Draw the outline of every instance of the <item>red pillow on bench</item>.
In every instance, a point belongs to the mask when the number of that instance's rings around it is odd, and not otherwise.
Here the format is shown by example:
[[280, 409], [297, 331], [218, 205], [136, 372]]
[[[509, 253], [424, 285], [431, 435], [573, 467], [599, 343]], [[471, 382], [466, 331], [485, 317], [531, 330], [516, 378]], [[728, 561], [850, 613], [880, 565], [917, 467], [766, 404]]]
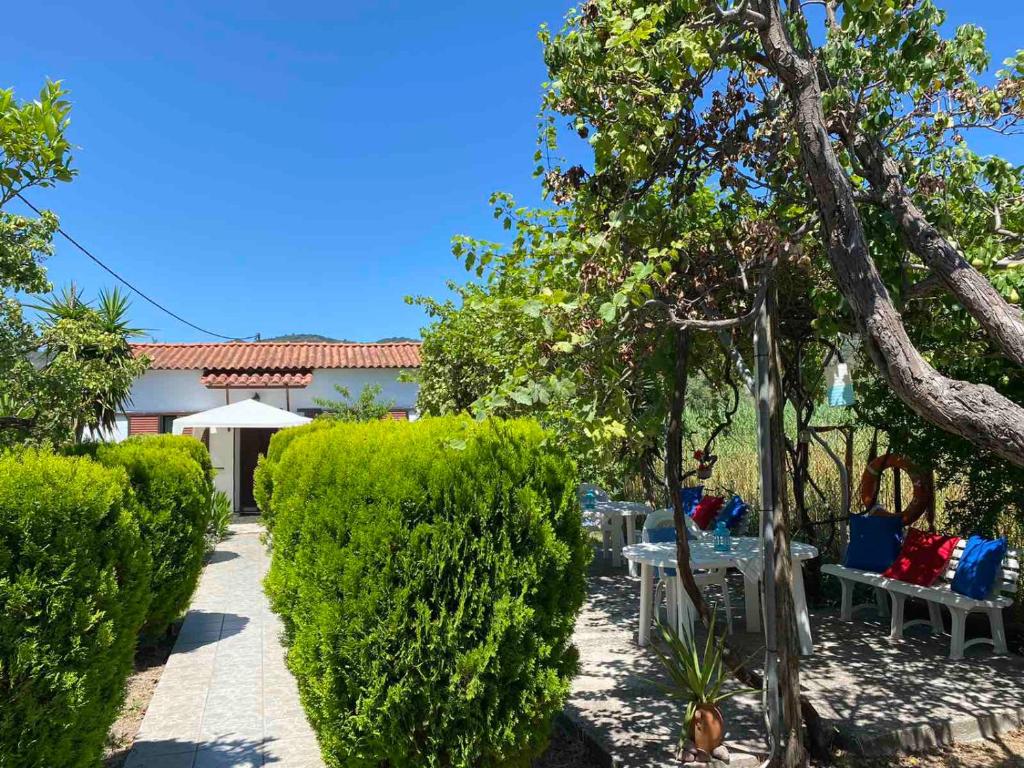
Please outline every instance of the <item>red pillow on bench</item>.
[[724, 497], [716, 496], [704, 496], [697, 505], [692, 516], [694, 523], [702, 530], [708, 530], [717, 517], [718, 513], [723, 506], [725, 501]]
[[891, 566], [882, 573], [883, 577], [895, 579], [922, 586], [932, 586], [945, 571], [960, 537], [926, 533], [917, 529], [909, 528], [907, 532], [901, 551]]

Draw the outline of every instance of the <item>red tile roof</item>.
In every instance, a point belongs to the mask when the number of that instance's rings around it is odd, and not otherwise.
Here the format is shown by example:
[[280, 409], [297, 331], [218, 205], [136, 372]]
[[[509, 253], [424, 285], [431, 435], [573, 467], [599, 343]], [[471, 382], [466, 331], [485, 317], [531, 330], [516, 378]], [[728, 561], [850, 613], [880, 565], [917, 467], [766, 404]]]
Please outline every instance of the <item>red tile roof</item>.
[[345, 368], [417, 368], [420, 364], [420, 344], [416, 342], [374, 343], [281, 342], [230, 342], [226, 343], [146, 343], [133, 345], [136, 355], [147, 355], [151, 361], [150, 368], [158, 370], [192, 370], [207, 369], [218, 372], [241, 371], [294, 371], [304, 369]]
[[290, 371], [215, 371], [205, 369], [199, 381], [208, 388], [246, 388], [291, 387], [302, 388], [308, 386], [312, 382], [313, 374], [310, 369]]

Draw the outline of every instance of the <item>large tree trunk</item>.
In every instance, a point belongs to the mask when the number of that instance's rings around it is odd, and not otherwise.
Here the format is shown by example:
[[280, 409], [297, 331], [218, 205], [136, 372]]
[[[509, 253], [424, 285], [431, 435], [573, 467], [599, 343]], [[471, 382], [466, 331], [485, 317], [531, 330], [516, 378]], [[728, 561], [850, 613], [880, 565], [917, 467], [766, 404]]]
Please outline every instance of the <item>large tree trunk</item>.
[[799, 653], [792, 590], [792, 564], [788, 526], [784, 458], [784, 403], [780, 378], [781, 361], [777, 345], [777, 328], [774, 322], [775, 304], [773, 287], [761, 308], [755, 328], [755, 346], [760, 473], [762, 546], [764, 561], [763, 577], [766, 651], [765, 662], [767, 685], [774, 687], [767, 692], [773, 748], [770, 765], [791, 768], [805, 764], [808, 756], [802, 746], [799, 683]]
[[771, 70], [781, 80], [792, 102], [803, 167], [809, 179], [821, 215], [828, 254], [838, 285], [850, 306], [871, 358], [896, 395], [925, 420], [1013, 463], [1024, 467], [1024, 409], [988, 386], [947, 378], [936, 371], [920, 354], [911, 341], [873, 261], [850, 182], [830, 140], [821, 103], [822, 97], [814, 64], [797, 55], [789, 39], [776, 0], [755, 0], [756, 9], [765, 19], [756, 26]]
[[[690, 331], [684, 328], [672, 328], [676, 341], [673, 383], [670, 405], [665, 468], [676, 533], [678, 571], [682, 584], [704, 627], [710, 629], [711, 621], [710, 609], [694, 579], [691, 564], [690, 551], [682, 502], [683, 422], [688, 381], [688, 368], [691, 342]], [[817, 759], [827, 759], [830, 747], [821, 718], [809, 700], [799, 694], [799, 688], [794, 687], [791, 695], [798, 697], [799, 707], [806, 725], [811, 752]], [[719, 641], [724, 645], [723, 661], [733, 676], [745, 687], [761, 690], [764, 684], [761, 675], [747, 667], [743, 654], [732, 647], [724, 630], [716, 624]], [[795, 721], [799, 724], [799, 715]]]
[[1019, 308], [1007, 302], [985, 277], [973, 267], [927, 219], [913, 201], [898, 164], [876, 137], [858, 134], [844, 136], [845, 143], [855, 152], [866, 172], [869, 181], [895, 219], [908, 249], [921, 259], [980, 325], [1008, 359], [1024, 365], [1024, 319]]

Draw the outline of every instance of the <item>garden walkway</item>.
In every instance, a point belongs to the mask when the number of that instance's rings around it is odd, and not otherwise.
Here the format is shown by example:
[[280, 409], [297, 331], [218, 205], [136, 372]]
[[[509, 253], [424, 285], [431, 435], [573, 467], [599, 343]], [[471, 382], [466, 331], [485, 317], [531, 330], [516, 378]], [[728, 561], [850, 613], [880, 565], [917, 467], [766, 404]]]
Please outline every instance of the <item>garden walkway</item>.
[[[801, 662], [801, 686], [846, 748], [867, 754], [887, 754], [901, 748], [915, 750], [958, 741], [967, 741], [1017, 728], [1024, 722], [1024, 659], [1018, 656], [994, 656], [987, 647], [971, 648], [971, 657], [958, 662], [948, 660], [949, 640], [915, 632], [899, 643], [888, 642], [888, 621], [881, 622], [869, 611], [859, 613], [857, 623], [842, 623], [834, 611], [812, 611], [815, 653]], [[636, 645], [639, 581], [624, 572], [595, 563], [589, 576], [589, 594], [576, 626], [574, 640], [580, 652], [581, 669], [567, 704], [567, 714], [614, 758], [618, 767], [677, 767], [672, 749], [679, 732], [680, 706], [666, 697], [654, 680], [665, 680], [656, 654]], [[724, 703], [733, 768], [757, 765], [766, 750], [762, 711], [757, 697], [743, 696]], [[735, 638], [756, 664], [764, 654], [759, 636], [743, 632], [741, 581], [733, 590]], [[983, 615], [968, 624], [968, 632], [988, 629]]]
[[196, 594], [124, 768], [257, 768], [268, 764], [280, 768], [322, 768], [317, 741], [303, 714], [295, 682], [284, 663], [284, 651], [279, 639], [280, 621], [271, 611], [261, 586], [269, 560], [259, 537], [262, 529], [256, 522], [234, 523], [227, 538], [218, 545], [205, 569]]

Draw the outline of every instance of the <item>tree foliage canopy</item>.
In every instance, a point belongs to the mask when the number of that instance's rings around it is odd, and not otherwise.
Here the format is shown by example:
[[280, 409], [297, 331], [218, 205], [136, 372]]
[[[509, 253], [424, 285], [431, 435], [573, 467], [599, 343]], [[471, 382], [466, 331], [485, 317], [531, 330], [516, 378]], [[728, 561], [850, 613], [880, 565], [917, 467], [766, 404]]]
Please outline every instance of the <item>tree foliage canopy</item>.
[[35, 218], [9, 212], [6, 207], [24, 191], [70, 181], [75, 177], [67, 131], [71, 106], [62, 85], [48, 81], [35, 101], [18, 103], [11, 89], [0, 90], [0, 385], [0, 446], [25, 442], [60, 446], [81, 437], [86, 429], [110, 429], [116, 412], [124, 408], [133, 380], [146, 368], [146, 360], [134, 358], [128, 340], [140, 332], [127, 324], [128, 301], [117, 291], [101, 294], [98, 306], [91, 305], [73, 288], [34, 307], [43, 314], [37, 325], [27, 320], [19, 294], [44, 294], [51, 290], [42, 261], [53, 253], [53, 238], [58, 228], [57, 217], [48, 211]]
[[[1024, 243], [1023, 169], [971, 149], [978, 131], [1016, 134], [1023, 114], [1024, 52], [991, 76], [983, 31], [969, 24], [944, 34], [944, 13], [930, 0], [817, 3], [589, 0], [570, 12], [561, 31], [541, 30], [549, 76], [544, 98], [536, 168], [553, 208], [528, 211], [497, 195], [494, 214], [514, 236], [507, 246], [459, 237], [453, 249], [478, 278], [460, 290], [462, 306], [432, 305], [435, 323], [425, 336], [424, 392], [429, 396], [444, 369], [446, 394], [433, 406], [498, 411], [540, 410], [603, 457], [645, 459], [664, 433], [669, 329], [703, 329], [692, 358], [712, 382], [721, 382], [723, 349], [750, 362], [750, 346], [739, 329], [771, 280], [779, 294], [784, 350], [820, 339], [829, 347], [854, 334], [862, 339], [888, 397], [977, 452], [1016, 460], [1017, 386], [1021, 279], [1016, 257]], [[560, 145], [578, 136], [591, 147], [587, 163], [560, 161]], [[472, 348], [473, 374], [462, 378], [455, 372], [456, 348]], [[822, 116], [818, 135], [801, 130], [810, 112]], [[973, 407], [956, 411], [938, 395], [958, 396]], [[821, 367], [821, 353], [800, 358], [807, 368]], [[514, 316], [517, 333], [494, 336]]]

